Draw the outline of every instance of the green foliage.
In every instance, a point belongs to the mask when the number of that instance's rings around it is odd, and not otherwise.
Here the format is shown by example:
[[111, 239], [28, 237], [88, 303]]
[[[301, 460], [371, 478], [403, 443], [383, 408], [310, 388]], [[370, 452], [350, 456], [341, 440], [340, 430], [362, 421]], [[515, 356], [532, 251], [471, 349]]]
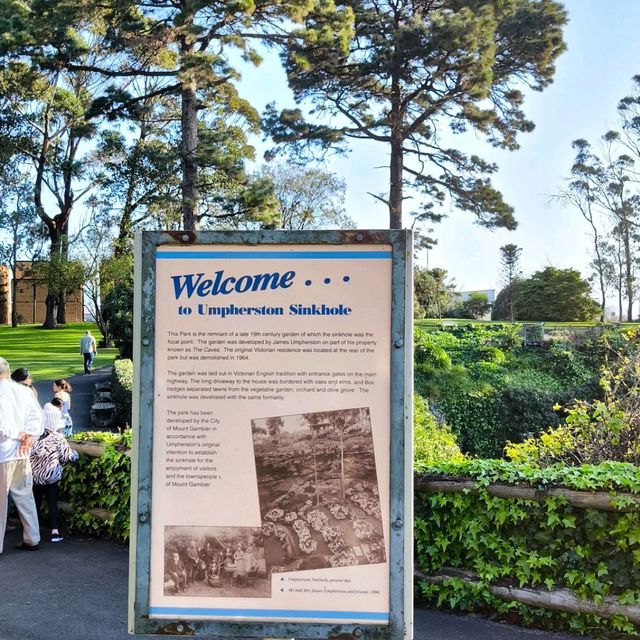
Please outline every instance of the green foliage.
[[460, 307], [460, 318], [478, 319], [483, 317], [489, 312], [491, 305], [486, 294], [479, 292], [472, 292], [467, 300], [463, 301]]
[[414, 395], [414, 468], [419, 469], [441, 462], [460, 462], [465, 459], [456, 442], [456, 438], [446, 424], [439, 425], [435, 417], [429, 412], [427, 403], [418, 395]]
[[600, 308], [597, 302], [590, 298], [590, 284], [582, 278], [579, 272], [573, 269], [559, 269], [547, 266], [544, 270], [536, 272], [529, 278], [518, 283], [518, 296], [514, 306], [515, 318], [519, 320], [557, 321], [567, 322], [596, 320], [600, 315]]
[[108, 323], [114, 343], [119, 350], [122, 358], [131, 358], [133, 354], [133, 274], [127, 274], [122, 280], [113, 285], [103, 300], [102, 305], [102, 314]]
[[501, 584], [541, 590], [567, 587], [582, 598], [601, 602], [605, 596], [613, 596], [623, 603], [636, 603], [640, 597], [640, 511], [598, 511], [594, 509], [572, 507], [563, 498], [547, 496], [540, 500], [508, 499], [491, 496], [484, 487], [495, 482], [535, 487], [543, 497], [546, 489], [559, 485], [580, 490], [620, 491], [640, 494], [640, 468], [630, 464], [608, 463], [578, 467], [555, 466], [545, 469], [496, 461], [472, 460], [456, 464], [442, 464], [428, 469], [429, 473], [475, 479], [478, 492], [438, 493], [420, 492], [416, 495], [415, 512], [416, 569], [423, 575], [436, 575], [450, 568], [472, 571], [477, 581], [473, 586], [455, 577], [435, 585], [423, 579], [417, 579], [417, 592], [422, 599], [439, 607], [486, 611], [487, 606], [501, 614], [517, 614], [524, 623], [572, 630], [610, 638], [613, 631], [623, 629], [634, 637], [640, 637], [638, 631], [623, 617], [605, 619], [590, 615], [558, 613], [499, 600], [490, 593], [489, 586]]
[[[353, 138], [368, 138], [389, 146], [391, 167], [401, 166], [399, 178], [390, 177], [389, 211], [391, 228], [401, 227], [402, 185], [410, 185], [424, 194], [424, 206], [416, 214], [423, 219], [440, 219], [451, 201], [456, 209], [472, 212], [480, 225], [515, 227], [512, 209], [493, 186], [490, 177], [497, 167], [478, 157], [440, 143], [435, 132], [449, 125], [455, 134], [474, 129], [496, 145], [509, 149], [517, 148], [517, 134], [533, 129], [522, 109], [522, 83], [542, 89], [552, 80], [555, 58], [565, 49], [561, 32], [567, 16], [559, 3], [551, 1], [457, 3], [373, 2], [369, 0], [351, 0], [346, 4], [354, 16], [354, 38], [343, 46], [318, 46], [316, 38], [303, 37], [292, 42], [285, 53], [285, 68], [297, 101], [308, 100], [314, 108], [307, 110], [324, 121], [316, 125], [305, 123], [300, 110], [272, 111], [266, 121], [276, 143], [293, 145], [298, 151], [310, 146], [324, 147]], [[420, 161], [402, 176], [403, 154]], [[310, 12], [306, 24], [312, 27], [320, 18], [317, 12]]]
[[437, 405], [443, 412], [457, 436], [463, 451], [486, 457], [494, 457], [499, 456], [505, 443], [509, 440], [520, 440], [525, 433], [538, 433], [542, 425], [557, 424], [560, 420], [553, 410], [557, 396], [552, 393], [531, 388], [514, 388], [506, 386], [500, 389], [489, 388], [485, 391], [458, 392], [454, 389], [450, 389], [438, 398]]
[[35, 261], [28, 275], [33, 278], [36, 282], [47, 287], [50, 292], [67, 291], [73, 291], [82, 287], [87, 277], [87, 273], [86, 268], [80, 260], [75, 260], [69, 259], [62, 255], [50, 254], [46, 260]]
[[449, 280], [446, 270], [437, 268], [428, 270], [417, 267], [414, 268], [414, 291], [415, 301], [418, 305], [419, 315], [438, 318], [442, 317], [444, 311], [454, 304], [454, 290], [455, 286], [453, 281]]
[[355, 228], [356, 223], [346, 215], [344, 208], [346, 182], [338, 176], [319, 167], [309, 166], [302, 167], [291, 163], [269, 163], [261, 168], [258, 176], [271, 183], [277, 203], [278, 222], [276, 227], [291, 230], [318, 229], [340, 229]]
[[[101, 442], [107, 445], [104, 453], [99, 459], [81, 454], [79, 460], [72, 464], [66, 465], [60, 485], [60, 499], [69, 504], [73, 513], [67, 516], [66, 524], [69, 530], [76, 533], [94, 535], [104, 535], [124, 540], [129, 538], [130, 459], [127, 452], [131, 445], [131, 435], [128, 431], [123, 434], [115, 434], [100, 432], [88, 432], [74, 435], [73, 440], [88, 440]], [[105, 522], [95, 514], [88, 513], [94, 509], [107, 510], [111, 515]]]
[[[640, 406], [638, 400], [640, 388], [640, 331], [629, 330], [617, 335], [615, 342], [621, 350], [612, 351], [607, 335], [602, 340], [609, 348], [607, 360], [615, 356], [609, 367], [604, 367], [600, 384], [604, 391], [604, 398], [593, 400], [576, 400], [567, 407], [564, 423], [556, 428], [547, 431], [536, 438], [530, 438], [519, 445], [510, 443], [506, 448], [507, 455], [514, 461], [539, 464], [545, 466], [557, 463], [575, 465], [613, 460], [640, 464]], [[560, 359], [559, 363], [574, 370], [575, 362]], [[564, 345], [558, 341], [559, 348], [563, 349]]]
[[439, 334], [417, 330], [414, 333], [414, 365], [416, 369], [421, 371], [428, 370], [434, 370], [450, 369], [452, 365], [452, 361], [446, 350], [447, 345], [450, 348], [456, 345], [457, 341], [453, 335], [448, 333]]
[[486, 457], [499, 457], [507, 440], [518, 442], [547, 428], [559, 425], [563, 417], [553, 407], [570, 403], [576, 398], [598, 398], [602, 394], [596, 382], [606, 346], [594, 339], [572, 342], [566, 335], [557, 340], [545, 341], [540, 348], [531, 349], [523, 348], [519, 325], [468, 324], [428, 331], [416, 329], [414, 337], [416, 391], [428, 399], [433, 410], [442, 415], [457, 437], [462, 451]]
[[131, 426], [132, 414], [133, 367], [132, 361], [128, 359], [120, 359], [114, 361], [111, 379], [111, 394], [112, 400], [116, 406], [116, 411], [115, 426], [121, 429]]
[[515, 307], [521, 294], [521, 284], [522, 280], [518, 279], [508, 284], [498, 292], [491, 309], [491, 319], [499, 321], [514, 321], [516, 317], [515, 314]]

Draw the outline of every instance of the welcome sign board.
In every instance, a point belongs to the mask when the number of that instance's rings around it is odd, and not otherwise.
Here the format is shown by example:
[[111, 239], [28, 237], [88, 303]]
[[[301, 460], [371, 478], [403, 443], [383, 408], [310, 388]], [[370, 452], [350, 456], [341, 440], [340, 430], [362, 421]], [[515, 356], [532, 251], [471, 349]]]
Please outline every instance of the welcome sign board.
[[[138, 406], [137, 502], [133, 504], [136, 526], [132, 576], [132, 631], [143, 633], [180, 631], [249, 636], [327, 637], [329, 628], [381, 637], [402, 637], [406, 630], [406, 507], [407, 413], [405, 293], [407, 237], [401, 232], [377, 232], [368, 243], [363, 233], [273, 234], [273, 242], [247, 234], [204, 233], [183, 238], [164, 234], [145, 234], [139, 239]], [[394, 584], [400, 585], [401, 606], [394, 605]]]

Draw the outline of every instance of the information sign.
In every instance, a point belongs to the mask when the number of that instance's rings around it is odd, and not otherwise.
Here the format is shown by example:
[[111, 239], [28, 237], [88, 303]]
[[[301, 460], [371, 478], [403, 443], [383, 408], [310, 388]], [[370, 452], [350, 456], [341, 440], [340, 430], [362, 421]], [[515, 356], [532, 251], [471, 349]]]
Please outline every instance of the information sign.
[[229, 637], [267, 636], [326, 637], [337, 632], [385, 638], [409, 636], [410, 558], [410, 426], [410, 324], [407, 320], [410, 246], [407, 232], [223, 233], [203, 232], [196, 234], [143, 233], [137, 242], [137, 281], [135, 445], [130, 627], [136, 633], [203, 633]]

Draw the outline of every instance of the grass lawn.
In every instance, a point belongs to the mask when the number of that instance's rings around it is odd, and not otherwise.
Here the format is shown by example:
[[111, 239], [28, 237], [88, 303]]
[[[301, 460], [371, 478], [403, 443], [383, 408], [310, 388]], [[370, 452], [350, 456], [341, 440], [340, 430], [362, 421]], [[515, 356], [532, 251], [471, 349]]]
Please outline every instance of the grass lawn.
[[[8, 361], [12, 370], [19, 367], [28, 367], [34, 381], [47, 380], [66, 377], [84, 372], [82, 356], [79, 351], [80, 340], [86, 330], [90, 329], [99, 343], [100, 335], [95, 323], [71, 323], [54, 330], [45, 330], [39, 325], [22, 325], [15, 327], [0, 325], [0, 355]], [[110, 365], [117, 354], [117, 348], [99, 349], [93, 365], [96, 368]]]

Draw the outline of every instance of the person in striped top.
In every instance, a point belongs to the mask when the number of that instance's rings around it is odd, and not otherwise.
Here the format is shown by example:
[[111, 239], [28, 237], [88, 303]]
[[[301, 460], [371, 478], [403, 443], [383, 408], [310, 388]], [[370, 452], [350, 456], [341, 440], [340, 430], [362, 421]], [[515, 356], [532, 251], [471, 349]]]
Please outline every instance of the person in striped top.
[[57, 416], [50, 412], [45, 412], [44, 433], [34, 445], [31, 451], [30, 457], [33, 474], [33, 492], [36, 504], [39, 509], [43, 497], [46, 499], [52, 528], [50, 542], [55, 543], [61, 542], [63, 538], [59, 530], [59, 518], [57, 505], [59, 492], [59, 482], [62, 475], [64, 463], [78, 460], [78, 453], [71, 449], [63, 435], [58, 431], [61, 415]]

